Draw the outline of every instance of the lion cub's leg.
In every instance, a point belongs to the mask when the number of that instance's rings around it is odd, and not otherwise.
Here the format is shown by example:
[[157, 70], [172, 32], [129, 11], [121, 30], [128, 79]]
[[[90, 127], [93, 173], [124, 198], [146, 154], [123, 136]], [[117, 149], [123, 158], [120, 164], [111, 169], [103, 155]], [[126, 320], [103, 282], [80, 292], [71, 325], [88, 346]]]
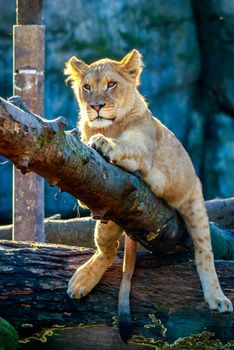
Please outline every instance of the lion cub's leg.
[[70, 297], [78, 299], [88, 294], [99, 281], [108, 267], [112, 263], [117, 252], [118, 244], [118, 240], [123, 231], [122, 228], [115, 223], [110, 221], [106, 224], [97, 221], [95, 229], [95, 242], [97, 247], [97, 251], [95, 253], [86, 263], [79, 267], [69, 282], [67, 292]]
[[211, 310], [216, 309], [221, 312], [230, 312], [234, 310], [230, 301], [223, 293], [220, 286], [215, 269], [210, 237], [209, 222], [204, 203], [200, 182], [198, 178], [194, 190], [189, 199], [178, 208], [177, 208], [183, 217], [190, 233], [192, 237], [195, 249], [195, 262], [202, 286], [205, 299]]

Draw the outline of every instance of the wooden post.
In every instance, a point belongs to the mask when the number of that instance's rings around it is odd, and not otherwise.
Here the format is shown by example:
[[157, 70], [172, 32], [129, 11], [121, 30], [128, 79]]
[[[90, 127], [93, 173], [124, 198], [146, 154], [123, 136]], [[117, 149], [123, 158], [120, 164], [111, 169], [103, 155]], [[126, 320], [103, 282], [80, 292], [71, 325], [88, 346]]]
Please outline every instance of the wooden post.
[[[42, 0], [17, 0], [16, 21], [17, 25], [14, 26], [14, 95], [20, 95], [32, 111], [37, 114], [43, 116], [44, 110], [43, 102], [44, 88], [44, 27], [41, 23], [42, 11]], [[21, 172], [14, 167], [13, 186], [13, 240], [45, 241], [44, 232], [44, 180], [39, 176], [33, 173], [22, 175]], [[27, 163], [27, 159], [23, 159], [22, 162]]]

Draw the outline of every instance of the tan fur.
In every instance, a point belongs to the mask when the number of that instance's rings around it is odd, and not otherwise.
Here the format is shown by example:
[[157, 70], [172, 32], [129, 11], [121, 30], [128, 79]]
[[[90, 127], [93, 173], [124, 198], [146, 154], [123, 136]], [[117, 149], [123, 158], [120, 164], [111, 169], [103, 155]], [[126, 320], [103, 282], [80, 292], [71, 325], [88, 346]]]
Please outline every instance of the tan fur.
[[[167, 129], [160, 121], [152, 116], [144, 99], [137, 89], [141, 72], [143, 66], [141, 56], [137, 50], [134, 50], [120, 61], [115, 61], [108, 59], [103, 59], [88, 65], [74, 57], [69, 60], [66, 66], [66, 73], [72, 82], [72, 86], [80, 106], [80, 118], [79, 127], [81, 132], [82, 140], [98, 150], [105, 157], [129, 171], [140, 171], [156, 196], [164, 198], [169, 205], [177, 209], [183, 217], [194, 242], [197, 269], [201, 280], [205, 298], [211, 309], [218, 309], [222, 312], [232, 310], [231, 302], [225, 297], [220, 287], [215, 270], [210, 240], [209, 226], [200, 183], [196, 175], [189, 156], [172, 132]], [[118, 225], [112, 222], [105, 225], [98, 222], [95, 235], [98, 250], [96, 254], [83, 266], [78, 269], [69, 284], [69, 294], [77, 299], [89, 292], [100, 279], [105, 270], [112, 261], [116, 252], [115, 243], [122, 232]], [[93, 280], [87, 279], [85, 274], [92, 269]], [[103, 106], [98, 112], [93, 106]], [[109, 88], [108, 82], [111, 86], [115, 83], [114, 87]]]

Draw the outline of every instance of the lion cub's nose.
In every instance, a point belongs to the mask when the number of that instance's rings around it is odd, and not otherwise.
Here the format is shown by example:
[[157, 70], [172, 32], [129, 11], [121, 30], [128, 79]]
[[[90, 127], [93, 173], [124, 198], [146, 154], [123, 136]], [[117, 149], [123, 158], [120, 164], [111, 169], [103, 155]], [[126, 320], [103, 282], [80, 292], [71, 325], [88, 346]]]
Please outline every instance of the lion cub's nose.
[[94, 109], [98, 112], [99, 112], [101, 108], [102, 108], [107, 104], [105, 103], [101, 104], [90, 104], [90, 107]]

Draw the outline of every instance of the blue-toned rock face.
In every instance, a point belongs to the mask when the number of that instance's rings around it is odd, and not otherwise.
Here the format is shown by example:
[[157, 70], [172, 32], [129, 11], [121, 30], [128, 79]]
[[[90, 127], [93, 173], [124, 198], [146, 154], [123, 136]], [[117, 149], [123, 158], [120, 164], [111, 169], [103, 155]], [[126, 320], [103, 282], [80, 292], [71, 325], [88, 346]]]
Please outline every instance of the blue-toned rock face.
[[[141, 51], [144, 58], [145, 68], [142, 77], [141, 91], [146, 98], [153, 113], [175, 133], [189, 151], [198, 173], [202, 178], [206, 198], [234, 196], [234, 160], [233, 141], [234, 127], [233, 123], [234, 109], [234, 6], [231, 0], [146, 0], [120, 0], [116, 1], [98, 0], [86, 1], [55, 0], [44, 2], [44, 22], [46, 26], [46, 45], [45, 114], [49, 119], [59, 115], [67, 116], [71, 129], [76, 124], [78, 108], [70, 88], [64, 84], [63, 65], [72, 55], [77, 55], [88, 63], [101, 57], [120, 58], [134, 47]], [[5, 54], [1, 55], [0, 68], [0, 96], [7, 97], [12, 94], [12, 26], [15, 16], [14, 2], [0, 2], [0, 50]], [[58, 189], [51, 189], [46, 186], [46, 216], [61, 212], [65, 215], [76, 216], [75, 200], [67, 194], [60, 194]], [[11, 217], [10, 209], [11, 203], [11, 164], [0, 165], [0, 221], [10, 222]]]
[[196, 3], [195, 12], [199, 19], [198, 28], [200, 36], [203, 59], [203, 70], [204, 74], [202, 80], [207, 89], [209, 89], [214, 95], [217, 103], [221, 110], [227, 110], [230, 114], [234, 115], [234, 38], [234, 2], [229, 0], [223, 0], [217, 1], [213, 0], [197, 1]]
[[209, 122], [207, 127], [210, 137], [206, 141], [206, 147], [204, 151], [204, 172], [206, 175], [204, 178], [204, 186], [207, 197], [213, 197], [216, 192], [222, 197], [226, 197], [231, 193], [233, 196], [234, 177], [234, 173], [233, 169], [234, 165], [234, 118], [232, 118], [226, 114], [222, 113], [216, 113], [208, 117]]

